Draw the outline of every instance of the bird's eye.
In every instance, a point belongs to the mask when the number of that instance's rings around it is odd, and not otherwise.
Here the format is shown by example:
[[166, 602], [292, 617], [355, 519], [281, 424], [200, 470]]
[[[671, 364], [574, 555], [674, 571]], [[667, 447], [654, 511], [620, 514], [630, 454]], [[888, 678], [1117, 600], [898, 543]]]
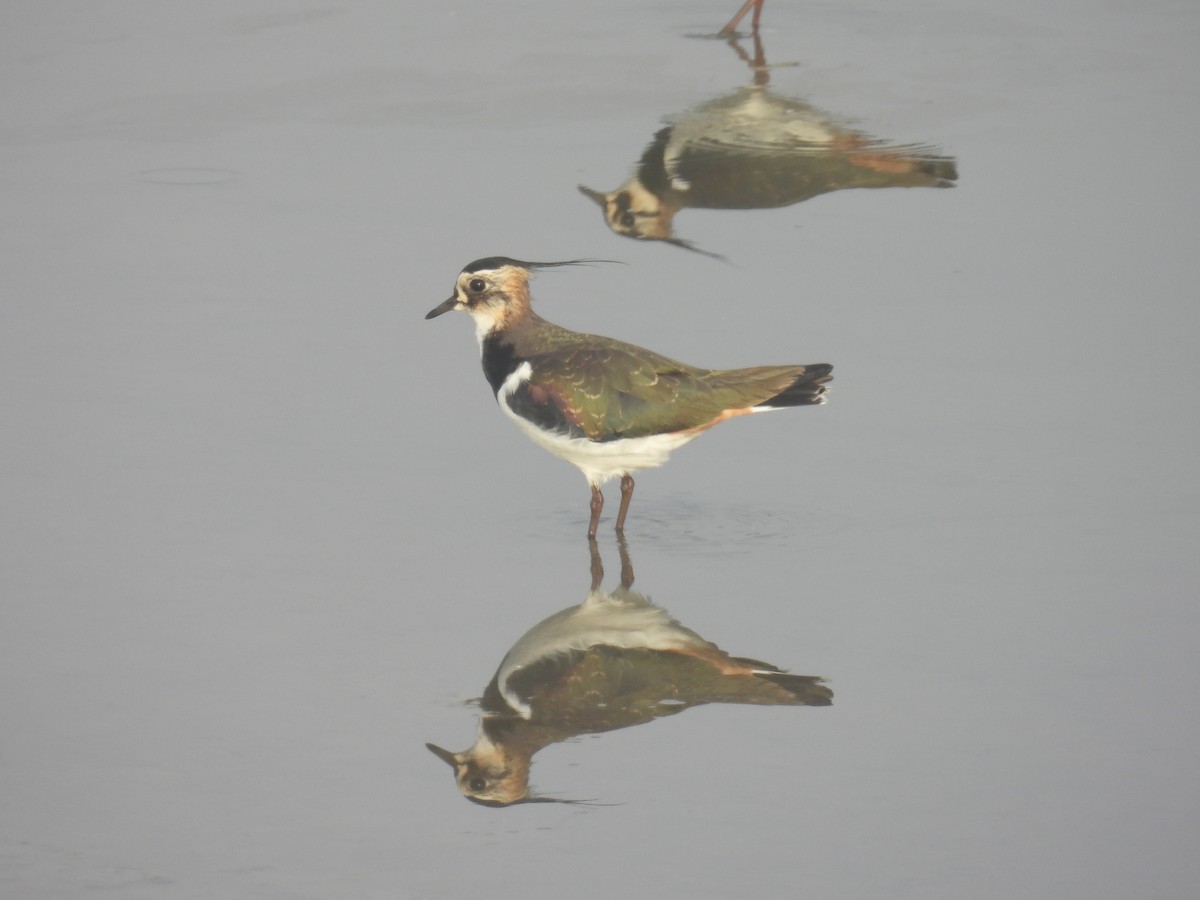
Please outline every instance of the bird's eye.
[[633, 214], [629, 212], [621, 214], [620, 223], [623, 227], [631, 229], [635, 226], [635, 218]]
[[481, 777], [474, 777], [469, 782], [469, 786], [472, 791], [481, 792], [485, 789], [487, 784], [485, 779]]
[[479, 278], [471, 279], [468, 286], [471, 291], [476, 293], [480, 293], [484, 291], [486, 284], [484, 280]]

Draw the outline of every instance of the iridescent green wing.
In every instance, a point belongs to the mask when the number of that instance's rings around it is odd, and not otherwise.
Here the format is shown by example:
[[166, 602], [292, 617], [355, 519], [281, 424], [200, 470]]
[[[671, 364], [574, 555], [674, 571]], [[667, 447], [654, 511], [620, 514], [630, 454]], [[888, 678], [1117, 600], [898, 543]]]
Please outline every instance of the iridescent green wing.
[[722, 412], [719, 398], [704, 382], [709, 373], [634, 346], [598, 338], [563, 342], [548, 352], [528, 356], [534, 372], [527, 387], [532, 402], [552, 405], [573, 433], [600, 442], [683, 430], [706, 424]]
[[621, 341], [569, 331], [541, 320], [536, 329], [510, 335], [517, 357], [531, 363], [531, 377], [508, 401], [518, 413], [546, 429], [602, 442], [705, 427], [727, 411], [760, 404], [789, 387], [804, 370], [796, 366], [772, 366], [733, 370], [703, 370]]

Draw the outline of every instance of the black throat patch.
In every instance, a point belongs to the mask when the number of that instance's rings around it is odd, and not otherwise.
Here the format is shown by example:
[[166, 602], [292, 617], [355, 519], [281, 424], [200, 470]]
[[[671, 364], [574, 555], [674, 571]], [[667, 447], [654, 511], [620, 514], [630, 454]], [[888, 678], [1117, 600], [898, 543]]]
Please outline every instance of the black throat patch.
[[496, 334], [490, 334], [482, 340], [481, 360], [484, 374], [494, 393], [496, 395], [506, 379], [519, 367], [521, 360], [517, 357], [513, 345]]

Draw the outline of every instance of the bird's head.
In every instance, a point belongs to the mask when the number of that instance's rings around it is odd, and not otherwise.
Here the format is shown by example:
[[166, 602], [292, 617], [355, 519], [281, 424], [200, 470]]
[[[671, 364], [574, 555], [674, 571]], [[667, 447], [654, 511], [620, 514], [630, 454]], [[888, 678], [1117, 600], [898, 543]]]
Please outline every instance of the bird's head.
[[564, 799], [535, 793], [529, 788], [529, 776], [532, 752], [492, 743], [481, 731], [480, 739], [468, 750], [455, 753], [431, 743], [425, 745], [432, 753], [452, 767], [457, 785], [462, 795], [472, 802], [485, 806], [500, 807], [532, 803], [556, 803], [587, 806], [598, 805], [596, 801]]
[[621, 188], [605, 194], [579, 184], [579, 191], [598, 205], [603, 211], [606, 224], [614, 233], [624, 237], [647, 241], [659, 241], [684, 248], [717, 259], [723, 259], [720, 255], [700, 249], [689, 241], [676, 237], [673, 231], [673, 219], [681, 206], [667, 202], [666, 198], [651, 192], [634, 179]]
[[602, 261], [582, 259], [557, 262], [528, 262], [505, 257], [488, 257], [471, 262], [458, 274], [453, 294], [425, 316], [429, 319], [453, 310], [463, 310], [471, 314], [481, 337], [496, 331], [502, 331], [528, 316], [530, 312], [529, 281], [535, 270]]
[[461, 793], [469, 800], [486, 806], [505, 806], [527, 801], [530, 793], [528, 783], [529, 759], [519, 754], [512, 758], [503, 746], [494, 744], [484, 739], [465, 751], [456, 754], [431, 743], [425, 744], [429, 750], [453, 768], [456, 782]]

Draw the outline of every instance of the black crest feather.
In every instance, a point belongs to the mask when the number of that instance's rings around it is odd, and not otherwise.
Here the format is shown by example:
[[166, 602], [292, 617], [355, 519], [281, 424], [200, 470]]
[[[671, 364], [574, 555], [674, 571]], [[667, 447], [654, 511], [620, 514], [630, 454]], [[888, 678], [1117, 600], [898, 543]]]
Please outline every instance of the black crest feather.
[[552, 262], [542, 262], [526, 261], [500, 256], [495, 256], [475, 260], [463, 268], [463, 273], [471, 273], [511, 266], [532, 270], [575, 265], [583, 265], [601, 263], [611, 263], [620, 264], [620, 261], [587, 258]]

